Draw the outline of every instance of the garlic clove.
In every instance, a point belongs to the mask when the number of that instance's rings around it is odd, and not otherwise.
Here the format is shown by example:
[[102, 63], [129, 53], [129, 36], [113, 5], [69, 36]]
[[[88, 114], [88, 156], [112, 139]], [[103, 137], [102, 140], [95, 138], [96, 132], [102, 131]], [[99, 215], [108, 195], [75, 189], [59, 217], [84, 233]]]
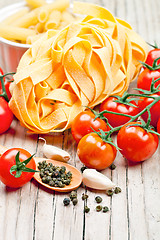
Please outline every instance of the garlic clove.
[[48, 159], [52, 159], [64, 162], [68, 162], [70, 160], [70, 156], [69, 153], [57, 147], [50, 145], [44, 144], [42, 149], [43, 153]]
[[82, 175], [83, 179], [82, 180], [83, 182], [87, 187], [99, 190], [110, 190], [116, 186], [110, 179], [101, 173], [97, 171], [94, 169], [85, 169], [83, 172], [83, 177]]

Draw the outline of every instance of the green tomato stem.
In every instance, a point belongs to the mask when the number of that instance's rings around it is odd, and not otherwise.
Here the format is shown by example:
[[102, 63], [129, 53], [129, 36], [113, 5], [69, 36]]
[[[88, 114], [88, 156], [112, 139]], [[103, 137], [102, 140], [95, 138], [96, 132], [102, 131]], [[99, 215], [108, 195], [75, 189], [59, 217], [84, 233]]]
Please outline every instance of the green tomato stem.
[[155, 40], [154, 45], [147, 42], [147, 44], [155, 49], [158, 49], [159, 48]]
[[[15, 157], [16, 164], [14, 165], [10, 168], [10, 174], [14, 176], [15, 178], [19, 178], [21, 176], [22, 172], [39, 172], [39, 171], [29, 168], [26, 167], [27, 163], [29, 163], [32, 158], [35, 154], [32, 155], [27, 159], [22, 162], [20, 162], [19, 158], [20, 152], [19, 150]], [[12, 173], [15, 172], [15, 174]]]
[[[132, 122], [134, 121], [144, 113], [147, 111], [149, 112], [149, 115], [147, 123], [145, 126], [145, 129], [148, 129], [151, 119], [150, 108], [160, 100], [160, 96], [156, 97], [152, 97], [154, 96], [151, 97], [155, 100], [151, 103], [150, 103], [147, 107], [137, 114], [138, 115], [132, 116], [127, 114], [117, 113], [111, 111], [105, 110], [100, 113], [99, 112], [100, 116], [104, 114], [105, 113], [109, 113], [117, 115], [125, 116], [130, 118], [130, 120], [126, 123]], [[105, 133], [107, 133], [106, 138], [111, 137], [109, 136], [115, 132], [119, 131], [123, 125], [122, 125], [114, 128], [112, 127], [113, 128], [109, 131]]]
[[151, 71], [159, 70], [160, 68], [160, 64], [157, 64], [157, 63], [160, 58], [160, 57], [159, 57], [155, 59], [152, 66], [151, 66], [146, 63], [139, 61], [142, 65]]
[[1, 98], [2, 96], [8, 103], [9, 101], [9, 100], [6, 90], [4, 82], [4, 77], [6, 76], [16, 74], [13, 72], [9, 73], [7, 73], [3, 75], [1, 73], [0, 75], [0, 79], [2, 88], [2, 92], [4, 93], [0, 94]]
[[8, 103], [9, 101], [9, 99], [7, 95], [5, 86], [4, 81], [3, 77], [4, 79], [4, 75], [1, 75], [0, 78], [2, 88], [2, 92], [4, 93], [0, 94], [1, 98], [2, 96]]

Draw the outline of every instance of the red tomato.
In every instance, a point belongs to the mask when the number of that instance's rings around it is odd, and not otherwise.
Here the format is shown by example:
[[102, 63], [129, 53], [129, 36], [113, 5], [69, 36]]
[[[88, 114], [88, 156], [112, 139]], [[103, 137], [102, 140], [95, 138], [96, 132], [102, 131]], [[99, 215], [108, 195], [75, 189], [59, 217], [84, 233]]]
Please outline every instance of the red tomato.
[[[30, 181], [34, 174], [34, 172], [22, 172], [21, 176], [18, 178], [14, 177], [10, 172], [11, 167], [16, 164], [15, 156], [17, 155], [18, 151], [20, 151], [19, 159], [20, 161], [21, 162], [29, 158], [31, 155], [29, 152], [21, 148], [12, 148], [3, 153], [2, 156], [0, 158], [0, 180], [7, 186], [14, 188], [18, 188]], [[32, 157], [30, 161], [26, 166], [27, 167], [35, 170], [36, 169], [36, 165], [34, 160]]]
[[73, 137], [76, 141], [78, 143], [82, 137], [91, 132], [93, 132], [92, 127], [95, 131], [99, 131], [99, 129], [102, 129], [104, 131], [109, 131], [110, 129], [108, 125], [102, 119], [98, 118], [95, 120], [94, 121], [95, 116], [92, 112], [87, 110], [87, 111], [82, 112], [77, 115], [74, 120], [71, 127], [71, 130]]
[[1, 134], [8, 130], [12, 122], [13, 118], [13, 114], [8, 105], [7, 101], [2, 97], [0, 97], [0, 134]]
[[[158, 70], [156, 70], [152, 71], [146, 68], [146, 69], [143, 70], [138, 77], [137, 82], [137, 87], [145, 90], [150, 90], [152, 79], [154, 78], [155, 81], [156, 79], [160, 78], [160, 71]], [[160, 83], [160, 81], [156, 82], [154, 86], [157, 87]]]
[[[160, 101], [157, 102], [157, 103], [153, 105], [150, 109], [151, 117], [151, 122], [150, 124], [155, 127], [157, 126], [158, 119], [160, 118]], [[153, 102], [153, 100], [154, 99], [150, 98], [141, 97], [139, 101], [138, 100], [138, 104], [140, 111], [141, 111], [147, 107], [147, 106]], [[148, 118], [148, 113], [146, 110], [146, 112], [141, 115], [141, 116], [145, 121], [146, 123]], [[160, 97], [160, 95], [156, 94], [152, 94], [149, 96]]]
[[157, 131], [160, 135], [160, 117], [157, 124]]
[[[160, 57], [160, 49], [156, 48], [154, 49], [153, 49], [150, 51], [149, 52], [145, 63], [146, 63], [151, 66], [153, 66], [153, 64], [154, 60]], [[160, 58], [157, 62], [157, 64], [160, 64]]]
[[[101, 103], [100, 108], [100, 112], [104, 111], [105, 110], [111, 111], [113, 112], [127, 114], [133, 116], [137, 115], [139, 111], [138, 108], [138, 107], [129, 106], [124, 104], [115, 102], [117, 99], [116, 97], [110, 97]], [[115, 127], [123, 125], [129, 121], [131, 119], [128, 117], [124, 116], [116, 115], [109, 113], [104, 113], [104, 115], [108, 120], [112, 127]], [[131, 103], [137, 106], [138, 105], [134, 102], [136, 101], [131, 101]]]
[[3, 75], [4, 75], [4, 73], [1, 67], [0, 70], [0, 74]]
[[155, 152], [158, 146], [159, 140], [157, 135], [152, 133], [148, 132], [141, 127], [139, 126], [129, 126], [132, 124], [136, 124], [136, 122], [130, 122], [132, 123], [128, 123], [122, 127], [118, 133], [117, 138], [117, 144], [120, 149], [121, 154], [130, 161], [135, 162], [140, 162], [149, 159]]
[[80, 141], [77, 148], [77, 153], [82, 163], [89, 168], [93, 168], [98, 170], [102, 170], [110, 166], [113, 162], [116, 156], [117, 151], [116, 148], [112, 145], [103, 141], [96, 133], [90, 133], [86, 135], [80, 140]]

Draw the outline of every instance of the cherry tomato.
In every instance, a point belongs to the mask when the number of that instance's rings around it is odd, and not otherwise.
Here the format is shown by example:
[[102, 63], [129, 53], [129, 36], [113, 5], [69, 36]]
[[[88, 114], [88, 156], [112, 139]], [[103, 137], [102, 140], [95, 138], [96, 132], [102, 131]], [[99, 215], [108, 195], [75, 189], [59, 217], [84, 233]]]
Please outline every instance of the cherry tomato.
[[73, 137], [76, 141], [78, 143], [82, 137], [91, 132], [93, 132], [92, 127], [95, 131], [99, 131], [99, 129], [102, 129], [104, 131], [109, 131], [110, 129], [108, 125], [102, 119], [98, 118], [95, 121], [95, 116], [91, 111], [87, 110], [87, 111], [82, 112], [77, 115], [74, 120], [71, 127], [71, 130]]
[[126, 124], [122, 127], [118, 133], [117, 138], [117, 144], [120, 149], [121, 154], [130, 161], [135, 162], [140, 162], [149, 159], [155, 152], [158, 146], [158, 144], [159, 140], [157, 135], [146, 131], [146, 130], [139, 126], [129, 126], [132, 124], [136, 124], [136, 122], [132, 122]]
[[[146, 63], [151, 66], [153, 66], [153, 64], [154, 60], [160, 57], [160, 49], [156, 48], [149, 51], [145, 64]], [[160, 64], [160, 58], [157, 62], [157, 64]]]
[[[115, 102], [117, 99], [116, 97], [109, 97], [101, 103], [100, 108], [100, 112], [104, 111], [105, 110], [111, 111], [113, 112], [127, 114], [133, 116], [137, 115], [139, 111], [138, 108], [138, 107], [129, 106], [124, 104]], [[129, 121], [131, 119], [128, 117], [124, 116], [116, 115], [109, 113], [104, 113], [104, 115], [108, 120], [112, 127], [115, 127], [123, 125]], [[136, 101], [132, 101], [130, 102], [136, 106], [138, 105], [134, 102]]]
[[[150, 124], [155, 127], [157, 126], [158, 119], [160, 118], [160, 101], [157, 102], [157, 103], [153, 105], [150, 109], [151, 117], [151, 122]], [[138, 104], [140, 111], [141, 111], [147, 107], [148, 105], [152, 103], [154, 99], [150, 98], [141, 97], [139, 101], [138, 100]], [[141, 116], [145, 121], [146, 123], [148, 118], [148, 113], [146, 110], [146, 112], [141, 115]], [[156, 97], [160, 97], [160, 95], [156, 94], [151, 94], [150, 96]]]
[[12, 122], [13, 118], [13, 114], [8, 105], [7, 101], [2, 97], [0, 97], [0, 134], [1, 134], [8, 130]]
[[160, 135], [160, 117], [157, 123], [157, 131]]
[[[31, 157], [31, 154], [27, 151], [21, 148], [12, 148], [3, 153], [2, 156], [0, 158], [0, 179], [5, 185], [13, 188], [17, 188], [21, 187], [25, 184], [30, 181], [34, 174], [34, 172], [22, 172], [21, 176], [18, 178], [14, 177], [10, 172], [11, 167], [16, 164], [15, 156], [17, 155], [18, 151], [20, 151], [19, 158], [20, 162], [21, 162]], [[32, 157], [30, 161], [26, 166], [27, 168], [36, 169], [36, 165], [34, 160]]]
[[3, 75], [4, 75], [4, 73], [1, 67], [0, 70], [0, 74]]
[[115, 147], [115, 146], [112, 145], [103, 141], [96, 133], [89, 133], [82, 138], [78, 144], [77, 151], [79, 158], [83, 164], [89, 168], [93, 168], [98, 170], [102, 170], [110, 166], [113, 162], [116, 156], [117, 151]]
[[[150, 89], [151, 84], [153, 77], [155, 81], [156, 79], [160, 78], [160, 70], [156, 70], [152, 71], [146, 68], [146, 69], [143, 70], [138, 77], [137, 82], [137, 87], [145, 90], [150, 90]], [[154, 86], [157, 87], [160, 83], [160, 81], [157, 81]]]

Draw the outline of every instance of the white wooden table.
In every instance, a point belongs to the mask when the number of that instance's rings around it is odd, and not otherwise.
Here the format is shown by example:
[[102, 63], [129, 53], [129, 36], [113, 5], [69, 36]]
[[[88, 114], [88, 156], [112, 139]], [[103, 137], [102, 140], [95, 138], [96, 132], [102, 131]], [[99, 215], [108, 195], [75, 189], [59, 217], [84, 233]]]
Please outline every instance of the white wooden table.
[[[117, 168], [113, 171], [107, 169], [103, 172], [114, 181], [122, 189], [121, 193], [113, 196], [112, 198], [107, 196], [104, 192], [89, 191], [82, 187], [78, 189], [78, 197], [79, 203], [75, 206], [71, 205], [67, 207], [63, 207], [63, 199], [69, 194], [61, 194], [56, 192], [48, 191], [33, 180], [20, 189], [16, 190], [11, 190], [0, 183], [0, 240], [97, 240], [160, 240], [160, 165], [159, 148], [155, 155], [149, 160], [134, 166], [129, 166], [126, 160], [118, 153], [115, 162]], [[153, 44], [155, 40], [160, 45], [160, 0], [155, 0], [86, 0], [89, 2], [100, 4], [106, 7], [116, 16], [129, 22], [136, 31], [148, 42]], [[37, 150], [37, 155], [42, 156], [41, 147], [42, 143], [38, 142], [38, 135], [28, 135], [26, 129], [22, 128], [18, 121], [14, 120], [9, 131], [7, 133], [0, 136], [0, 144], [9, 147], [22, 147], [33, 153]], [[48, 143], [61, 147], [70, 153], [72, 157], [71, 163], [79, 169], [82, 166], [76, 154], [76, 145], [69, 131], [64, 132], [66, 133], [42, 135], [46, 139]], [[103, 199], [103, 204], [108, 206], [110, 210], [108, 213], [96, 212], [95, 209], [96, 204], [94, 199], [96, 195], [101, 195]], [[90, 208], [90, 213], [84, 214], [84, 203], [81, 199], [82, 195], [86, 190], [89, 196], [87, 204]], [[0, 8], [12, 3], [18, 2], [18, 0], [0, 0]]]

